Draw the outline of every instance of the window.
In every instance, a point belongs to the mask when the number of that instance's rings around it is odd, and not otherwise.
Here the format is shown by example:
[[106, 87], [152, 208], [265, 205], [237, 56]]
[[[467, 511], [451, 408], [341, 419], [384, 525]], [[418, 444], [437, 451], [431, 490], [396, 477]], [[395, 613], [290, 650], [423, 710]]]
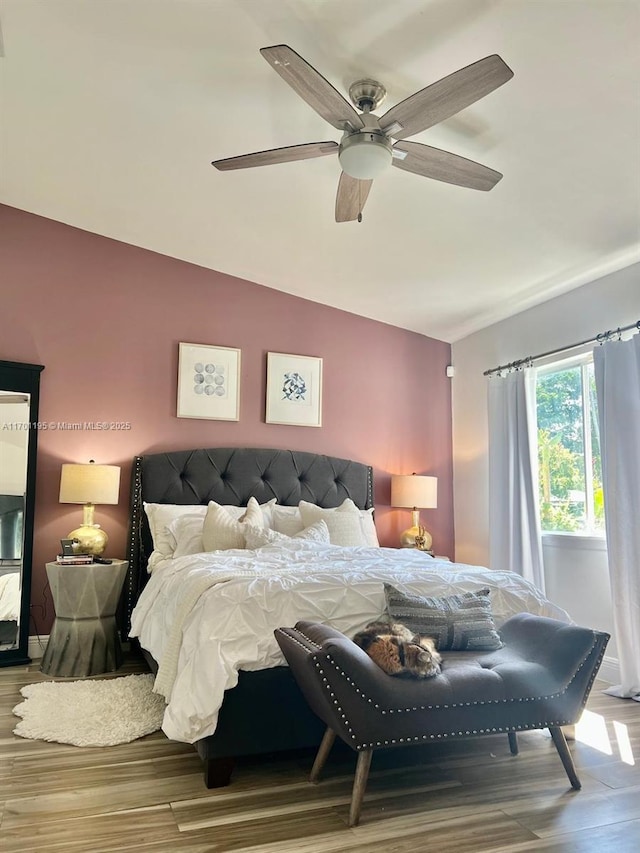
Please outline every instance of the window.
[[536, 385], [540, 515], [542, 532], [568, 532], [586, 535], [604, 535], [604, 512], [601, 464], [593, 358], [590, 354], [538, 369]]

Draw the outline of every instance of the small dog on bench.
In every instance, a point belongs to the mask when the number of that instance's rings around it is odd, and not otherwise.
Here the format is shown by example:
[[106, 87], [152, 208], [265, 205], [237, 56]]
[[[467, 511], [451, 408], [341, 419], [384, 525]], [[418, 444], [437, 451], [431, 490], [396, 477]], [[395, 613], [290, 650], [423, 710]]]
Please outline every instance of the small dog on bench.
[[368, 654], [383, 671], [390, 675], [423, 678], [432, 677], [440, 673], [441, 657], [437, 651], [433, 639], [415, 634], [402, 623], [372, 622], [353, 637], [353, 641]]

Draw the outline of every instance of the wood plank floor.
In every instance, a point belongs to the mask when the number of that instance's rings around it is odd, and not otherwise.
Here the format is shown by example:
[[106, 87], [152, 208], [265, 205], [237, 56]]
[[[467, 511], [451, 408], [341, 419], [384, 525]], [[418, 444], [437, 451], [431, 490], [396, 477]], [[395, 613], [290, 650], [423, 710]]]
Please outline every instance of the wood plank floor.
[[[520, 755], [510, 756], [506, 735], [421, 748], [412, 752], [377, 753], [374, 757], [359, 828], [348, 829], [347, 822], [355, 759], [348, 750], [331, 756], [321, 783], [315, 787], [306, 782], [313, 757], [308, 754], [239, 762], [230, 788], [206, 790], [199, 759], [192, 746], [170, 742], [159, 732], [130, 744], [107, 748], [81, 748], [19, 738], [12, 733], [18, 719], [11, 714], [23, 685], [44, 680], [35, 662], [28, 667], [0, 668], [0, 852], [5, 853], [98, 853], [134, 851], [177, 853], [383, 853], [482, 853], [524, 853], [531, 850], [558, 853], [637, 853], [640, 849], [640, 703], [605, 696], [597, 682], [572, 749], [583, 787], [581, 792], [572, 791], [549, 735], [538, 731], [519, 735]], [[144, 664], [130, 656], [118, 674], [144, 671]]]

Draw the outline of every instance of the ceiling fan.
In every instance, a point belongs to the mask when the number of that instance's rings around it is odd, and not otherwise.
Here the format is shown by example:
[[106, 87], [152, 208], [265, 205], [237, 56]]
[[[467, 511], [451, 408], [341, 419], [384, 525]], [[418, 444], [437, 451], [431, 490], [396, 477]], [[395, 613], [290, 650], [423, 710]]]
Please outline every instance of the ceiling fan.
[[340, 143], [331, 140], [284, 147], [213, 161], [212, 165], [223, 171], [268, 165], [337, 154], [342, 169], [337, 192], [335, 216], [337, 222], [362, 220], [362, 212], [374, 179], [391, 165], [415, 174], [464, 187], [488, 191], [502, 178], [502, 174], [483, 165], [443, 150], [405, 139], [441, 122], [498, 88], [513, 76], [513, 72], [498, 55], [491, 55], [455, 72], [417, 92], [392, 108], [379, 118], [372, 113], [386, 96], [386, 90], [379, 82], [369, 79], [356, 81], [349, 87], [349, 96], [359, 112], [317, 71], [287, 44], [261, 48], [261, 53], [274, 70], [324, 119], [343, 133]]

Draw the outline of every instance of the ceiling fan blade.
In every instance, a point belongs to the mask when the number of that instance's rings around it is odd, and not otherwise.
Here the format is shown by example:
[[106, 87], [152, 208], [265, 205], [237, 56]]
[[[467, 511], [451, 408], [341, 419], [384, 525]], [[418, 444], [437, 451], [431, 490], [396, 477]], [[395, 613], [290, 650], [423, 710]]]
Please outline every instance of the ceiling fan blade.
[[351, 129], [356, 130], [363, 127], [363, 123], [359, 115], [338, 91], [317, 71], [298, 54], [285, 44], [262, 48], [260, 52], [275, 71], [322, 117], [339, 130]]
[[337, 143], [333, 141], [311, 143], [279, 148], [213, 161], [212, 165], [221, 171], [241, 169], [314, 158], [336, 153], [339, 147]]
[[373, 180], [361, 180], [354, 178], [342, 171], [339, 181], [336, 199], [335, 214], [335, 218], [336, 222], [344, 222], [357, 220], [362, 212], [371, 188]]
[[380, 120], [381, 129], [394, 138], [402, 139], [420, 132], [441, 122], [490, 93], [513, 77], [513, 72], [498, 55], [491, 55], [455, 72], [423, 89], [391, 108]]
[[448, 152], [419, 143], [402, 141], [393, 146], [392, 165], [409, 172], [437, 180], [464, 187], [486, 191], [491, 190], [502, 177], [502, 174], [481, 164]]

